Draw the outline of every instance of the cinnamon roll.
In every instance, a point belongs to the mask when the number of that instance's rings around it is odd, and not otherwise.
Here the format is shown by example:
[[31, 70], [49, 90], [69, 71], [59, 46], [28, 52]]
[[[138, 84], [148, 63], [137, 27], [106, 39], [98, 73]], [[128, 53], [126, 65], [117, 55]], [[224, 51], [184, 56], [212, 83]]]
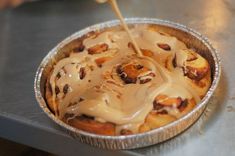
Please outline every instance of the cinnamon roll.
[[142, 57], [137, 56], [130, 40], [126, 32], [122, 29], [118, 27], [109, 28], [98, 32], [92, 32], [78, 39], [73, 46], [68, 46], [65, 57], [57, 61], [54, 65], [49, 75], [45, 86], [46, 90], [45, 95], [48, 105], [58, 118], [64, 122], [83, 131], [103, 135], [129, 135], [149, 131], [166, 125], [180, 118], [192, 110], [205, 95], [211, 84], [211, 75], [210, 66], [206, 59], [192, 49], [188, 48], [183, 42], [172, 36], [156, 28], [153, 25], [141, 24], [131, 26], [131, 31], [143, 55]]

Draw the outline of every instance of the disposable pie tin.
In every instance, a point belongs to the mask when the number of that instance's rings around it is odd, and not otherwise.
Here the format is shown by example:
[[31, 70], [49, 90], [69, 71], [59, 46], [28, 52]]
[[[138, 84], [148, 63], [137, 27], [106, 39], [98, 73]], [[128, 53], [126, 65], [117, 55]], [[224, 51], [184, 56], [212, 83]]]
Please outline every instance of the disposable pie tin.
[[55, 62], [65, 56], [64, 52], [67, 44], [80, 37], [92, 31], [100, 30], [111, 27], [116, 26], [120, 24], [118, 20], [114, 20], [94, 25], [81, 30], [73, 34], [65, 39], [61, 42], [47, 54], [39, 66], [35, 78], [34, 87], [36, 98], [40, 106], [47, 115], [50, 118], [59, 125], [68, 131], [74, 138], [84, 143], [86, 143], [96, 147], [115, 150], [120, 149], [131, 149], [143, 147], [151, 145], [162, 142], [173, 137], [187, 129], [191, 125], [198, 119], [204, 110], [209, 100], [212, 96], [218, 84], [220, 78], [221, 70], [220, 58], [217, 51], [213, 47], [209, 40], [205, 37], [199, 33], [183, 25], [168, 21], [164, 20], [155, 19], [147, 18], [130, 18], [125, 20], [129, 24], [151, 24], [155, 25], [160, 28], [165, 32], [171, 35], [176, 37], [180, 40], [184, 42], [188, 47], [194, 49], [205, 58], [207, 59], [211, 67], [212, 78], [212, 82], [210, 87], [204, 98], [202, 100], [191, 112], [179, 119], [165, 126], [143, 133], [124, 136], [107, 136], [94, 134], [83, 131], [75, 128], [65, 123], [60, 120], [52, 113], [48, 107], [44, 96], [44, 92], [46, 79]]

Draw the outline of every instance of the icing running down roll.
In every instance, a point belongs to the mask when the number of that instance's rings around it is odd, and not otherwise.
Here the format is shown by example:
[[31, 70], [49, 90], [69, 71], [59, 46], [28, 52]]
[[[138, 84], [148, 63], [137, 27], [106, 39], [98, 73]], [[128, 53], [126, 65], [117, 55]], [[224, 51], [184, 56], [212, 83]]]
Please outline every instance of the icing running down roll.
[[69, 50], [69, 56], [59, 60], [55, 64], [47, 80], [45, 96], [48, 104], [51, 109], [60, 119], [74, 127], [88, 132], [105, 135], [126, 135], [148, 131], [158, 128], [176, 120], [191, 111], [198, 102], [203, 98], [211, 84], [211, 73], [209, 63], [201, 56], [192, 49], [187, 48], [187, 46], [176, 38], [156, 29], [153, 25], [139, 24], [132, 26], [130, 30], [143, 55], [140, 57], [136, 54], [135, 49], [126, 32], [121, 28], [117, 27], [108, 29], [98, 32], [94, 32], [81, 38], [74, 48]]

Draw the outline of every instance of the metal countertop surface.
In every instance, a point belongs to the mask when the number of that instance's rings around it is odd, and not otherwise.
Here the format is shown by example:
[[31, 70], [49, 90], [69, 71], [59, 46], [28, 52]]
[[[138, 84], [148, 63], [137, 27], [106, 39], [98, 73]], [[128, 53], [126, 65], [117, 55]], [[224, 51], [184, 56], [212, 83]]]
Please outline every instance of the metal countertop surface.
[[144, 148], [132, 150], [113, 151], [109, 151], [96, 148], [81, 143], [75, 140], [66, 132], [53, 122], [44, 114], [36, 101], [34, 96], [33, 83], [36, 70], [44, 56], [58, 43], [66, 37], [83, 28], [91, 25], [116, 18], [107, 4], [98, 5], [92, 0], [72, 0], [68, 1], [64, 0], [59, 1], [45, 0], [25, 4], [15, 9], [0, 11], [0, 122], [1, 126], [0, 131], [0, 137], [24, 144], [56, 154], [61, 155], [155, 155], [167, 156], [188, 155], [212, 155], [216, 156], [225, 155], [235, 155], [235, 82], [235, 57], [234, 53], [235, 45], [235, 1], [231, 0], [196, 0], [192, 1], [184, 0], [119, 0], [120, 7], [125, 17], [148, 17], [164, 19], [180, 23], [192, 28], [207, 36], [213, 44], [215, 48], [219, 50], [222, 61], [222, 74], [220, 84], [206, 110], [198, 121], [183, 133], [163, 143]]

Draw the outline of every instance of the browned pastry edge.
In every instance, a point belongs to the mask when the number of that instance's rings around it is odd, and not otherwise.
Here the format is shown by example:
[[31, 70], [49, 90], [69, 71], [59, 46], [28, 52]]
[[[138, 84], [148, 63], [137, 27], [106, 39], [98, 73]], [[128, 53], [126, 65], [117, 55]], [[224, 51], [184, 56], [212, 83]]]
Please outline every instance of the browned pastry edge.
[[53, 105], [52, 94], [52, 90], [49, 80], [51, 76], [52, 72], [51, 71], [46, 81], [45, 90], [45, 96], [46, 102], [52, 112], [55, 114], [55, 109]]
[[112, 136], [115, 135], [115, 125], [111, 123], [108, 122], [104, 123], [99, 122], [94, 120], [87, 117], [82, 116], [78, 116], [74, 118], [67, 121], [68, 122], [64, 121], [65, 122], [72, 126], [81, 130], [83, 130], [92, 133], [104, 135], [108, 135]]
[[[183, 101], [182, 100], [181, 105], [178, 106], [178, 108], [180, 112], [181, 113], [177, 116], [172, 115], [168, 113], [168, 112], [164, 110], [162, 111], [158, 111], [154, 110], [150, 112], [147, 116], [145, 120], [145, 123], [143, 124], [139, 127], [139, 131], [140, 133], [152, 130], [166, 125], [174, 121], [190, 112], [194, 107], [195, 107], [196, 103], [194, 99], [187, 100], [187, 99]], [[160, 108], [164, 108], [164, 106]]]
[[211, 84], [211, 70], [209, 69], [207, 73], [203, 78], [199, 80], [195, 80], [191, 79], [186, 76], [185, 75], [186, 80], [192, 87], [192, 88], [198, 92], [200, 98], [202, 99], [204, 97], [208, 90]]

